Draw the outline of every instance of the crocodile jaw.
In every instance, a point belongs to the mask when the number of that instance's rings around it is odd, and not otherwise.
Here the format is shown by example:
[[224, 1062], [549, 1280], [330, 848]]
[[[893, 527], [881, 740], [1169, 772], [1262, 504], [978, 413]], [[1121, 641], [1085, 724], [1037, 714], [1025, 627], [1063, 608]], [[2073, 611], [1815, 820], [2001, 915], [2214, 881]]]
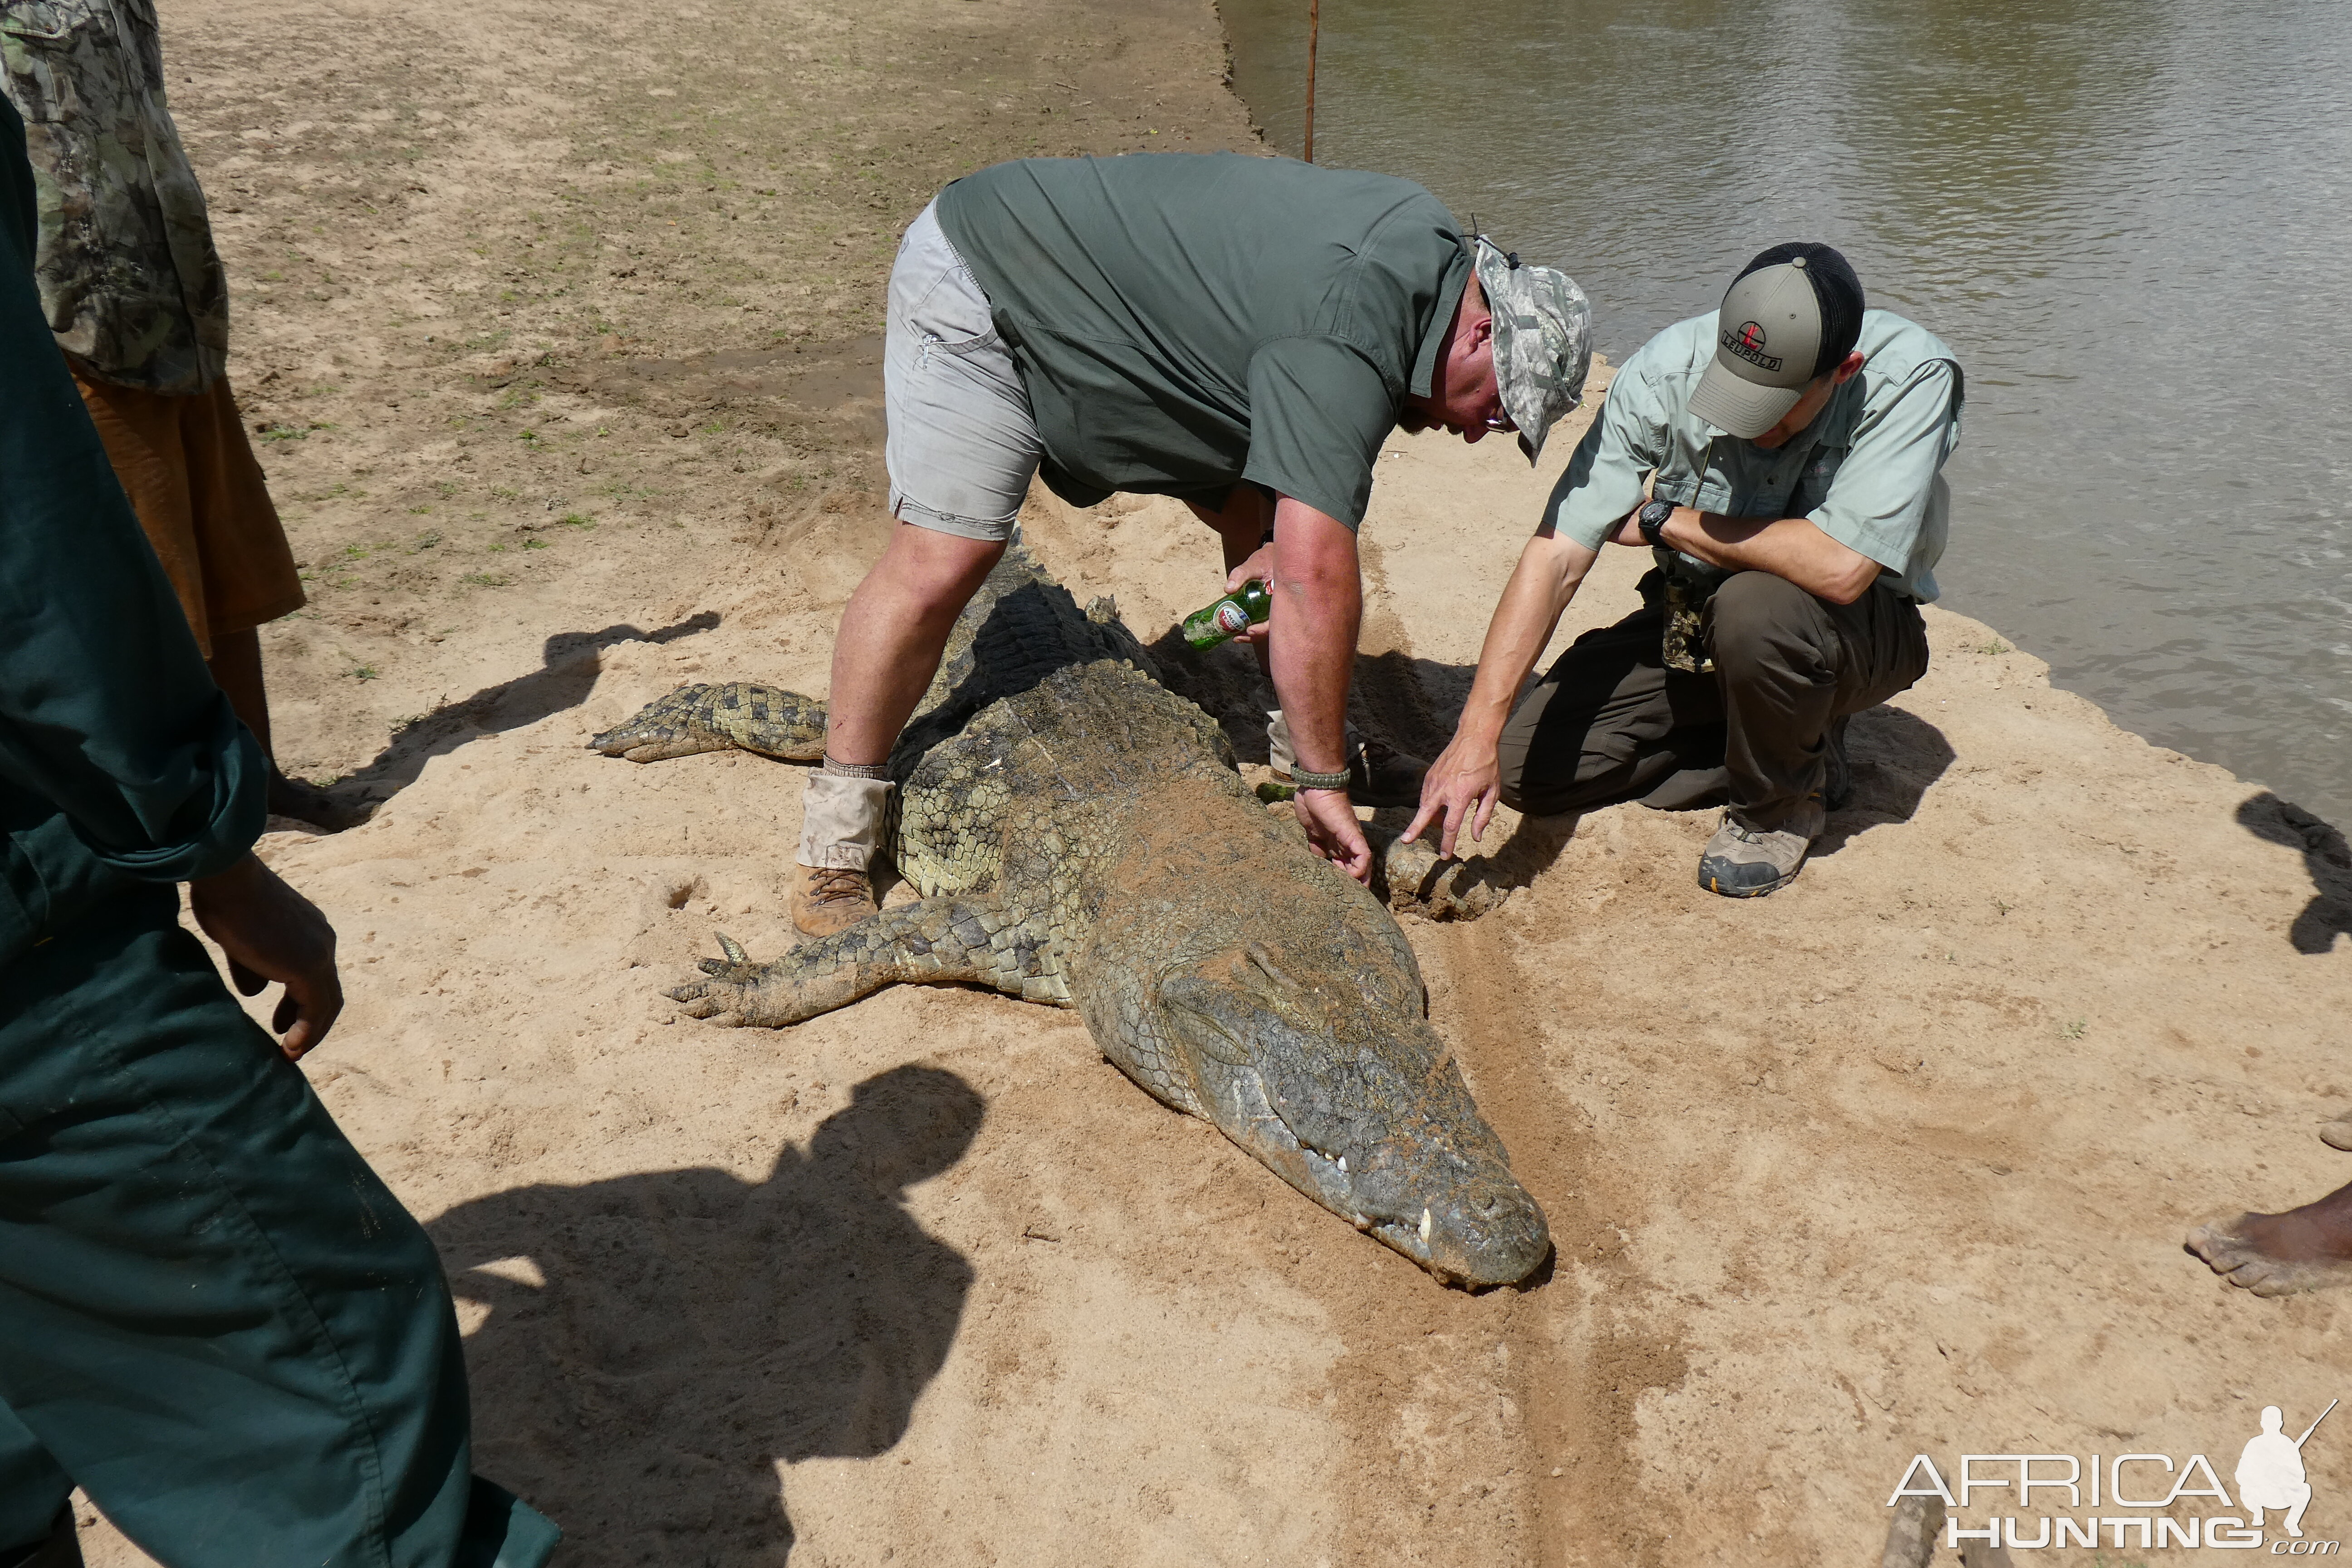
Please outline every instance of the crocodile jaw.
[[[1287, 1124], [1256, 1071], [1233, 1071], [1219, 1090], [1203, 1096], [1211, 1121], [1294, 1187], [1444, 1281], [1474, 1288], [1515, 1283], [1535, 1271], [1551, 1250], [1547, 1223], [1539, 1208], [1499, 1160], [1450, 1160], [1423, 1146], [1419, 1160], [1405, 1161], [1392, 1148], [1314, 1149]], [[1445, 1165], [1452, 1179], [1432, 1179], [1432, 1168]]]
[[1500, 1140], [1484, 1123], [1423, 1019], [1380, 1017], [1364, 1009], [1316, 1006], [1255, 943], [1249, 951], [1170, 972], [1157, 987], [1162, 1023], [1189, 1060], [1202, 1113], [1295, 1188], [1443, 1279], [1474, 1287], [1517, 1282], [1534, 1271], [1551, 1249], [1545, 1216], [1511, 1173]]

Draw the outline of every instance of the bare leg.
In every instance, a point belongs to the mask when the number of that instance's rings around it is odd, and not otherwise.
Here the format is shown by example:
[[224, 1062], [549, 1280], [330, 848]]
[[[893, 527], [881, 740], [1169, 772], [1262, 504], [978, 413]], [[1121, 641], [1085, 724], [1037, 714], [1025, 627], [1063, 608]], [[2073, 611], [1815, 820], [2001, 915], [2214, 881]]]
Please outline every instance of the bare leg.
[[2262, 1296], [2274, 1296], [2352, 1283], [2352, 1184], [2309, 1204], [2278, 1215], [2249, 1213], [2197, 1227], [2187, 1238], [2187, 1247], [2231, 1282]]
[[279, 771], [275, 756], [257, 628], [215, 636], [209, 669], [238, 716], [254, 735], [268, 763], [268, 811], [337, 832], [365, 819], [367, 808], [342, 801], [309, 783], [288, 778]]
[[252, 731], [276, 774], [276, 765], [257, 629], [250, 629], [215, 637], [209, 667], [215, 679], [243, 722]]
[[885, 762], [901, 730], [936, 673], [953, 623], [1005, 549], [1003, 542], [970, 539], [898, 522], [889, 546], [852, 596], [845, 611], [835, 642], [827, 709], [826, 754], [840, 763], [873, 765]]

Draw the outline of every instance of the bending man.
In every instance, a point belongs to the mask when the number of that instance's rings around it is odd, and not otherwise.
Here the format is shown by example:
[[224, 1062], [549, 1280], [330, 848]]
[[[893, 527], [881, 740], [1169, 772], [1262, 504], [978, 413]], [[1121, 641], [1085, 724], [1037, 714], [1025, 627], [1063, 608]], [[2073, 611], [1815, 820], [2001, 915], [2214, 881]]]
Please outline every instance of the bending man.
[[[1666, 328], [1627, 361], [1559, 481], [1490, 623], [1471, 695], [1453, 741], [1428, 773], [1410, 837], [1442, 820], [1440, 848], [1450, 856], [1465, 819], [1479, 839], [1497, 800], [1530, 814], [1558, 814], [1633, 797], [1666, 810], [1722, 804], [1727, 810], [1699, 862], [1699, 884], [1728, 897], [1764, 896], [1792, 880], [1843, 790], [1844, 719], [1915, 684], [1928, 661], [1919, 604], [1937, 596], [1933, 573], [1948, 537], [1948, 492], [1939, 471], [1957, 443], [1964, 380], [1951, 351], [1915, 322], [1865, 307], [1858, 278], [1829, 246], [1789, 243], [1760, 253], [1736, 279], [1718, 311]], [[1617, 625], [1582, 636], [1522, 700], [1517, 695], [1602, 545], [1609, 542], [1651, 549], [1657, 565], [1641, 583], [1643, 608]]]
[[1531, 459], [1554, 421], [1577, 404], [1589, 359], [1588, 306], [1572, 281], [1467, 236], [1429, 192], [1403, 179], [1239, 155], [1162, 154], [1005, 163], [951, 184], [907, 231], [891, 278], [885, 358], [893, 540], [847, 605], [834, 652], [825, 765], [810, 776], [792, 918], [803, 933], [829, 935], [876, 911], [867, 870], [887, 805], [887, 757], [938, 666], [951, 624], [1004, 549], [1033, 474], [1076, 506], [1125, 490], [1180, 497], [1223, 538], [1229, 584], [1263, 577], [1275, 598], [1265, 655], [1279, 708], [1273, 739], [1292, 748], [1300, 819], [1318, 850], [1361, 880], [1371, 860], [1349, 798], [1372, 782], [1366, 758], [1346, 754], [1345, 708], [1361, 606], [1356, 542], [1380, 447], [1392, 428], [1442, 426], [1474, 443], [1491, 430], [1517, 430]]

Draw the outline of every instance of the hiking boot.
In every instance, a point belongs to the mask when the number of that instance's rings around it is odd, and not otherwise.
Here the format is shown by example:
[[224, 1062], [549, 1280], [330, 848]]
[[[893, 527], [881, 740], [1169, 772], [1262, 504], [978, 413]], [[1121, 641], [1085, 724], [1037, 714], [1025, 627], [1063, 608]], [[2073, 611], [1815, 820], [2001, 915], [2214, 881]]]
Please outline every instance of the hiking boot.
[[835, 934], [879, 912], [867, 871], [859, 868], [794, 867], [800, 877], [790, 891], [790, 918], [794, 927], [809, 938], [823, 938]]
[[1349, 756], [1350, 798], [1353, 803], [1370, 806], [1418, 806], [1428, 763], [1367, 736], [1351, 735], [1352, 744]]
[[1832, 812], [1843, 809], [1851, 803], [1855, 792], [1846, 739], [1851, 714], [1832, 720], [1827, 732], [1827, 763], [1823, 795], [1825, 809]]
[[1750, 828], [1727, 811], [1721, 826], [1703, 852], [1696, 877], [1702, 888], [1727, 897], [1750, 898], [1766, 896], [1794, 879], [1803, 864], [1812, 838], [1801, 833]]

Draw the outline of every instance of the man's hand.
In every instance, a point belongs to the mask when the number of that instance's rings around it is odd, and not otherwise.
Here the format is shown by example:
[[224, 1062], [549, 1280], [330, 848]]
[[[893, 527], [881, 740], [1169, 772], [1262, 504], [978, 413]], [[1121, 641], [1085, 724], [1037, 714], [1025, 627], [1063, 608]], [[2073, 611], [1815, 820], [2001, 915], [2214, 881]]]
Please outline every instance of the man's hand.
[[334, 960], [336, 933], [322, 913], [250, 854], [225, 872], [190, 884], [191, 907], [198, 923], [228, 956], [230, 975], [240, 994], [251, 996], [273, 982], [285, 985], [271, 1026], [281, 1035], [280, 1049], [289, 1061], [297, 1060], [324, 1039], [342, 1007], [343, 997]]
[[[1237, 593], [1244, 584], [1254, 579], [1271, 584], [1273, 579], [1275, 557], [1273, 542], [1269, 540], [1230, 572], [1226, 583], [1227, 595]], [[1261, 622], [1255, 625], [1233, 640], [1251, 644], [1263, 644], [1267, 640], [1270, 631], [1270, 622]]]
[[1449, 858], [1454, 855], [1457, 835], [1466, 822], [1473, 841], [1481, 843], [1499, 800], [1499, 763], [1494, 741], [1458, 731], [1425, 774], [1419, 810], [1402, 836], [1408, 841], [1419, 838], [1433, 821], [1440, 822], [1439, 854]]
[[1498, 740], [1528, 677], [1599, 552], [1559, 537], [1547, 523], [1528, 543], [1489, 624], [1472, 688], [1453, 739], [1425, 776], [1420, 807], [1404, 835], [1408, 840], [1419, 837], [1433, 820], [1441, 824], [1440, 853], [1454, 856], [1459, 832], [1466, 819], [1474, 841], [1481, 841], [1499, 798]]
[[1342, 791], [1300, 789], [1294, 797], [1294, 806], [1299, 821], [1316, 852], [1361, 884], [1370, 885], [1373, 856], [1347, 795]]

